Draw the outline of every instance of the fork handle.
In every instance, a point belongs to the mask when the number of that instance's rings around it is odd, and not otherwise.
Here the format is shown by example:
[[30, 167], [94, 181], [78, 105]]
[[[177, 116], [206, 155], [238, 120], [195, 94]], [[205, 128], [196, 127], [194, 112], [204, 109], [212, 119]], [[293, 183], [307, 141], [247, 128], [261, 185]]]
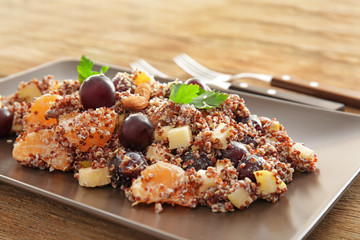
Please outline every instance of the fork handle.
[[343, 103], [348, 106], [360, 108], [360, 91], [353, 91], [353, 90], [337, 88], [329, 86], [321, 85], [320, 83], [312, 81], [311, 82], [300, 79], [293, 78], [287, 75], [281, 76], [274, 76], [271, 81], [271, 85], [274, 86], [299, 92], [303, 93], [317, 97], [334, 101]]

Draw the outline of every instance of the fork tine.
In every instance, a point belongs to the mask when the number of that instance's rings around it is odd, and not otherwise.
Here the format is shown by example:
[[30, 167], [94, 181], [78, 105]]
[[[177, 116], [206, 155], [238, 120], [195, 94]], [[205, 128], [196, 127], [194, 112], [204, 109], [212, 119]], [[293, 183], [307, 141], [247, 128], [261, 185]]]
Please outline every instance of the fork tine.
[[194, 77], [204, 80], [207, 80], [212, 79], [212, 76], [211, 76], [205, 73], [207, 72], [200, 71], [196, 68], [198, 67], [193, 66], [192, 63], [188, 62], [188, 60], [181, 55], [174, 57], [174, 62], [186, 72], [193, 76]]
[[[173, 60], [183, 66], [185, 66], [186, 64], [187, 69], [191, 71], [194, 75], [192, 76], [196, 77], [200, 77], [199, 76], [209, 79], [217, 79], [222, 77], [229, 76], [226, 74], [220, 73], [209, 69], [199, 63], [192, 58], [188, 55], [184, 53], [179, 55]], [[182, 63], [179, 62], [182, 60]]]
[[131, 69], [135, 70], [136, 69], [141, 69], [141, 66], [136, 62], [134, 62], [130, 64]]
[[221, 75], [223, 74], [209, 69], [202, 65], [198, 62], [192, 58], [188, 55], [184, 53], [180, 55], [182, 56], [181, 57], [190, 64], [200, 71], [209, 76], [212, 76], [212, 78], [216, 77], [221, 74]]
[[231, 83], [227, 82], [211, 81], [220, 77], [219, 76], [219, 75], [215, 77], [210, 76], [205, 73], [207, 72], [201, 71], [200, 71], [195, 67], [192, 65], [191, 60], [189, 63], [186, 59], [186, 55], [185, 58], [180, 55], [173, 59], [177, 65], [183, 69], [184, 71], [188, 73], [194, 77], [205, 81], [209, 86], [214, 87], [220, 89], [226, 90], [230, 87]]
[[154, 75], [155, 76], [166, 78], [168, 78], [168, 75], [165, 74], [160, 71], [154, 67], [146, 61], [143, 59], [138, 59], [138, 60], [130, 64], [131, 68], [135, 69], [136, 68], [142, 69], [150, 74]]
[[183, 54], [177, 56], [173, 59], [176, 64], [186, 72], [195, 77], [202, 79], [208, 78], [208, 76], [202, 74], [202, 72], [197, 71], [197, 69], [193, 66], [185, 59], [184, 58]]

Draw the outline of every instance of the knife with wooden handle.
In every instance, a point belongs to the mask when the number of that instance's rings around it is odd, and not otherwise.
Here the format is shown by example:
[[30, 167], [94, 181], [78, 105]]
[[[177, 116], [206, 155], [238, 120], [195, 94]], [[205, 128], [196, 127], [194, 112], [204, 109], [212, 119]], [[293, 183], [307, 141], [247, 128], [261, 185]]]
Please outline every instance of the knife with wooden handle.
[[224, 74], [219, 76], [217, 80], [221, 82], [226, 82], [231, 81], [237, 79], [250, 78], [259, 80], [270, 83], [270, 85], [306, 94], [315, 97], [329, 100], [341, 103], [351, 107], [360, 108], [360, 91], [353, 91], [353, 90], [337, 88], [329, 86], [326, 86], [314, 81], [308, 81], [300, 79], [297, 79], [287, 75], [278, 76], [274, 76], [266, 74], [252, 73], [239, 73], [234, 75]]
[[293, 78], [287, 75], [281, 76], [275, 76], [271, 78], [270, 85], [274, 86], [295, 91], [307, 94], [316, 97], [330, 100], [342, 103], [346, 104], [345, 105], [357, 108], [360, 108], [360, 91], [355, 91], [346, 89], [336, 88], [334, 87], [321, 85], [320, 83], [313, 81], [308, 82], [304, 80]]
[[[327, 100], [294, 92], [288, 92], [279, 90], [264, 88], [256, 86], [252, 86], [245, 83], [240, 83], [232, 82], [230, 86], [223, 85], [223, 90], [229, 89], [237, 91], [246, 92], [250, 93], [269, 97], [303, 104], [313, 106], [319, 107], [332, 110], [344, 110], [344, 104], [337, 102]], [[217, 85], [213, 87], [218, 88]], [[207, 84], [210, 85], [212, 84]]]

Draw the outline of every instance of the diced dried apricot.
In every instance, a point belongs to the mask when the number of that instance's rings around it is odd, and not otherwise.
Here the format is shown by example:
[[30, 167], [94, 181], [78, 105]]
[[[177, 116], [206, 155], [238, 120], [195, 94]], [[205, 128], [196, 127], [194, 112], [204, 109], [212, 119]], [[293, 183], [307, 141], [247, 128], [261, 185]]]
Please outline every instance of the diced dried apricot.
[[48, 167], [64, 171], [70, 167], [71, 163], [71, 158], [69, 158], [66, 149], [59, 142], [54, 131], [50, 129], [45, 129], [38, 131], [34, 132], [26, 133], [18, 138], [14, 146], [12, 154], [15, 159], [25, 165], [32, 164], [32, 162], [39, 162], [40, 159], [47, 163]]
[[197, 200], [193, 191], [189, 190], [188, 186], [184, 182], [185, 175], [185, 171], [181, 168], [175, 165], [161, 161], [149, 166], [141, 172], [141, 177], [137, 178], [132, 184], [131, 188], [130, 188], [136, 202], [153, 203], [164, 203], [177, 204], [183, 206], [194, 207]]
[[134, 77], [135, 83], [137, 86], [141, 84], [141, 83], [148, 82], [152, 79], [150, 77], [145, 71], [139, 70], [138, 70], [134, 72]]
[[35, 100], [32, 105], [30, 109], [30, 113], [26, 116], [27, 120], [27, 124], [28, 130], [30, 130], [37, 126], [43, 126], [50, 127], [57, 124], [57, 120], [54, 118], [48, 118], [46, 117], [46, 113], [50, 108], [55, 101], [62, 98], [60, 95], [54, 94], [45, 94], [36, 99]]
[[88, 151], [92, 146], [102, 147], [108, 142], [111, 137], [112, 133], [114, 132], [117, 121], [117, 115], [114, 110], [108, 108], [102, 107], [104, 108], [90, 109], [82, 113], [75, 112], [63, 115], [59, 118], [59, 124], [57, 127], [57, 132], [63, 132], [62, 137], [66, 138], [69, 142], [72, 147], [76, 147], [81, 151]]

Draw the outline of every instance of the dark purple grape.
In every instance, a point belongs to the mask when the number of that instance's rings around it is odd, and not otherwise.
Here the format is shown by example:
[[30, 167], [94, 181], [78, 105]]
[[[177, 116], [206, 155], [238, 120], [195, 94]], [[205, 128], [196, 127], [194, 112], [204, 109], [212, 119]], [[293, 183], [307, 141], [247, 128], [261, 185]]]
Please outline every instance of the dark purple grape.
[[199, 79], [193, 78], [188, 79], [186, 82], [185, 80], [185, 84], [190, 85], [190, 84], [197, 85], [201, 88], [206, 91], [210, 91], [211, 89], [207, 86], [205, 82]]
[[0, 137], [3, 137], [9, 134], [10, 133], [12, 128], [13, 114], [10, 110], [4, 107], [2, 108], [0, 108]]
[[243, 118], [237, 119], [239, 123], [240, 122], [241, 122], [245, 124], [249, 124], [249, 125], [254, 127], [257, 131], [262, 131], [262, 126], [261, 122], [257, 116], [255, 115], [251, 115], [247, 118]]
[[141, 152], [131, 151], [127, 151], [122, 157], [117, 154], [112, 158], [109, 164], [112, 185], [116, 188], [120, 188], [121, 186], [130, 187], [132, 183], [132, 180], [137, 178], [140, 174], [140, 172], [146, 168], [148, 164], [144, 156]]
[[198, 156], [195, 156], [193, 151], [191, 151], [184, 153], [181, 157], [182, 161], [183, 159], [182, 167], [185, 169], [189, 169], [192, 167], [194, 167], [196, 171], [200, 170], [201, 169], [206, 169], [210, 166], [213, 166], [212, 160], [208, 158], [205, 154], [201, 154], [197, 157]]
[[127, 148], [141, 151], [143, 150], [152, 143], [153, 139], [154, 128], [152, 124], [146, 116], [140, 113], [136, 113], [131, 115], [126, 118], [121, 126], [121, 143]]
[[81, 85], [79, 90], [79, 94], [81, 103], [85, 109], [91, 109], [89, 108], [95, 109], [99, 107], [112, 107], [115, 103], [115, 88], [113, 82], [103, 74], [98, 75], [94, 75], [87, 78]]
[[258, 144], [257, 142], [256, 142], [254, 137], [248, 135], [244, 135], [243, 139], [240, 141], [244, 144], [250, 145], [254, 148], [256, 148]]
[[256, 179], [253, 173], [254, 171], [258, 171], [263, 169], [263, 164], [265, 161], [262, 157], [254, 155], [249, 155], [243, 159], [239, 164], [237, 167], [238, 179], [241, 180], [246, 178], [244, 177], [248, 177], [251, 181], [256, 183]]
[[249, 152], [245, 145], [243, 143], [232, 141], [234, 142], [231, 142], [230, 146], [222, 152], [221, 157], [222, 159], [226, 158], [230, 160], [235, 168], [238, 166], [239, 161], [240, 161], [249, 154]]

